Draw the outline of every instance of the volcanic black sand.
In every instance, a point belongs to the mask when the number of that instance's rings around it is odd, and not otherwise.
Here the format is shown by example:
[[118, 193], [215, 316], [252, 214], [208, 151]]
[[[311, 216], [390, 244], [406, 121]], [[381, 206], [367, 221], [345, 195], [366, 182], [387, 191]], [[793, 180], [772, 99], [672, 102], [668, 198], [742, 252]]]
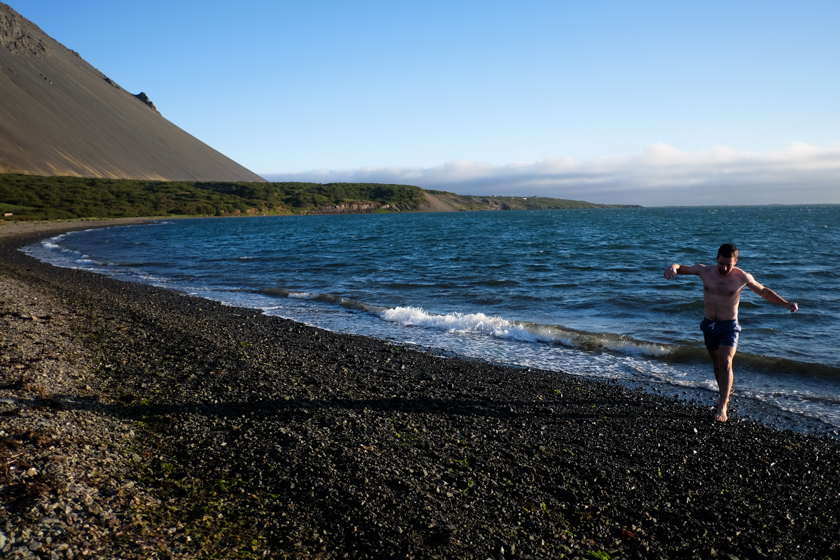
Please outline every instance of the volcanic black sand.
[[614, 558], [840, 558], [840, 443], [827, 437], [783, 431], [739, 418], [716, 424], [710, 406], [694, 405], [568, 374], [518, 369], [423, 352], [369, 338], [336, 334], [243, 309], [37, 262], [15, 249], [54, 228], [91, 227], [91, 224], [0, 225], [0, 464], [0, 555], [5, 557], [74, 558]]

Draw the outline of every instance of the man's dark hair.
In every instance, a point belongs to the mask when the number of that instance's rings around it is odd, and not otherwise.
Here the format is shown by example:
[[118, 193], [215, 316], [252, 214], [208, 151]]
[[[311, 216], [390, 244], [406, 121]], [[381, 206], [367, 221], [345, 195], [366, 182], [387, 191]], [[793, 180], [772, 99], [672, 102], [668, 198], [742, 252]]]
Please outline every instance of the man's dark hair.
[[732, 244], [722, 244], [719, 249], [717, 256], [725, 258], [732, 258], [737, 260], [738, 254], [738, 250], [736, 246]]

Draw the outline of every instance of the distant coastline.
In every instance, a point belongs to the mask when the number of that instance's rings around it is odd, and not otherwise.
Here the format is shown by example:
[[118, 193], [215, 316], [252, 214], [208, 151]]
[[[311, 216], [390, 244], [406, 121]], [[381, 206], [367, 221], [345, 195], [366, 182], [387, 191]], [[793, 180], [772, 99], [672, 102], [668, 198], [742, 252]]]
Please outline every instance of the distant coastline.
[[51, 176], [6, 173], [0, 175], [0, 212], [10, 221], [98, 218], [168, 217], [187, 216], [191, 217], [269, 215], [335, 214], [525, 210], [636, 207], [640, 206], [598, 204], [588, 202], [544, 197], [458, 195], [450, 192], [423, 189], [412, 185], [365, 183], [301, 183], [162, 181]]

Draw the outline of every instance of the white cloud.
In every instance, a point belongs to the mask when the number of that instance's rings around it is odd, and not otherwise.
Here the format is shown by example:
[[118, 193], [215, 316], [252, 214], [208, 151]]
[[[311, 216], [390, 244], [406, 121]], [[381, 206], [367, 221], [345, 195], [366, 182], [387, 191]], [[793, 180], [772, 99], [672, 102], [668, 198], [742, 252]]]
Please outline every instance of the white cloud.
[[606, 203], [640, 204], [647, 206], [680, 205], [793, 204], [818, 203], [840, 203], [840, 144], [829, 147], [819, 147], [796, 141], [783, 149], [761, 153], [745, 152], [726, 147], [718, 147], [694, 153], [684, 152], [666, 144], [651, 144], [640, 154], [583, 161], [569, 157], [553, 157], [534, 162], [523, 162], [499, 165], [463, 160], [456, 160], [430, 168], [367, 167], [350, 170], [322, 170], [288, 174], [265, 174], [271, 181], [370, 182], [412, 184], [427, 189], [445, 190], [461, 194], [545, 196]]

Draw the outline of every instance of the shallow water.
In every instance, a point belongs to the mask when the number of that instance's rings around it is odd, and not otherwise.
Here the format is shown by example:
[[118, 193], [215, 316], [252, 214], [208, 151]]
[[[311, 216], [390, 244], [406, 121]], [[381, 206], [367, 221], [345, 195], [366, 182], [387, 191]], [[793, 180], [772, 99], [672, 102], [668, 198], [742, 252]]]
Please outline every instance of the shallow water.
[[443, 349], [492, 361], [616, 379], [715, 402], [715, 387], [699, 327], [703, 309], [700, 279], [692, 276], [665, 281], [661, 273], [670, 262], [713, 264], [718, 245], [731, 241], [740, 247], [739, 266], [782, 296], [799, 303], [800, 311], [794, 315], [746, 290], [742, 297], [740, 320], [743, 328], [735, 366], [734, 409], [818, 420], [835, 429], [840, 426], [840, 206], [759, 206], [747, 207], [672, 208], [281, 217], [183, 220], [66, 234], [26, 249], [30, 254], [58, 265], [83, 268], [133, 281], [146, 282], [332, 329]]

